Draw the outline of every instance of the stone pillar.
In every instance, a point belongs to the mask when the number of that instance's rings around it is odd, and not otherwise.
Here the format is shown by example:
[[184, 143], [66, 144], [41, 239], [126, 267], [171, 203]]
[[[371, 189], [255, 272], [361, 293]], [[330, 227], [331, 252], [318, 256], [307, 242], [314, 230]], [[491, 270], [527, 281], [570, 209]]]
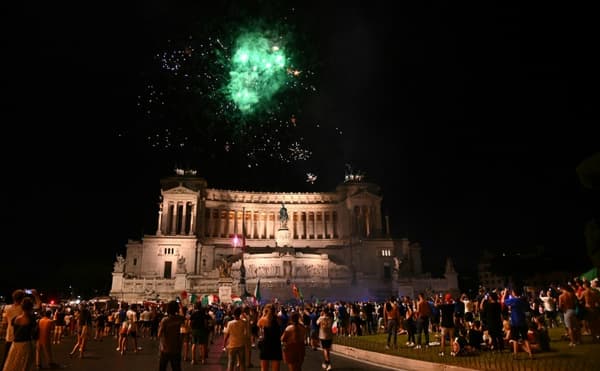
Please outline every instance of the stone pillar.
[[123, 272], [113, 272], [112, 275], [112, 284], [110, 294], [111, 292], [111, 296], [117, 296], [122, 295], [123, 289], [123, 285], [124, 281]]
[[187, 224], [187, 202], [184, 201], [182, 205], [182, 216], [180, 228], [179, 227], [180, 231], [179, 234], [184, 235], [185, 235], [185, 228]]
[[322, 222], [322, 238], [325, 239], [326, 237], [326, 214], [324, 210], [322, 212], [321, 210]]
[[187, 274], [185, 273], [179, 273], [179, 272], [175, 274], [175, 278], [174, 289], [178, 296], [182, 291], [183, 291], [187, 289], [187, 280], [186, 278]]
[[292, 239], [295, 238], [296, 234], [296, 217], [295, 219], [296, 214], [297, 213], [292, 211], [290, 214], [291, 228], [292, 229], [291, 232]]
[[249, 212], [250, 216], [250, 238], [255, 238], [256, 229], [255, 220], [255, 212], [256, 211], [252, 210]]
[[229, 209], [225, 209], [225, 222], [224, 233], [224, 237], [228, 238], [230, 233], [230, 229], [232, 226], [230, 220], [230, 214], [231, 210]]
[[240, 213], [236, 210], [233, 211], [234, 215], [234, 223], [233, 232], [234, 236], [238, 235], [239, 234], [238, 225], [238, 213]]
[[206, 207], [205, 209], [208, 216], [205, 221], [205, 231], [203, 235], [207, 237], [211, 237], [211, 233], [212, 215], [212, 208], [210, 208]]
[[177, 234], [176, 224], [177, 222], [177, 213], [178, 205], [175, 201], [173, 204], [171, 219], [171, 225], [170, 234]]
[[162, 234], [161, 228], [162, 224], [162, 205], [161, 203], [158, 213], [158, 220], [156, 234], [157, 236], [161, 236]]
[[191, 204], [190, 209], [191, 207], [190, 214], [190, 228], [188, 234], [192, 236], [195, 230], [195, 222], [196, 208], [196, 204], [192, 203]]

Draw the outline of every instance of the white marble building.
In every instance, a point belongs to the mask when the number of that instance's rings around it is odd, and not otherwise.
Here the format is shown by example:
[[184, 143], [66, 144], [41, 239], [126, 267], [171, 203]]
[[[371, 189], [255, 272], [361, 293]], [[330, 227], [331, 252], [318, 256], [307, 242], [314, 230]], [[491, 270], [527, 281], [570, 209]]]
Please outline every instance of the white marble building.
[[[213, 189], [192, 171], [177, 170], [177, 175], [161, 180], [161, 201], [157, 214], [157, 228], [154, 235], [145, 235], [141, 241], [128, 241], [126, 257], [119, 257], [115, 263], [110, 295], [133, 303], [151, 299], [170, 300], [183, 293], [200, 295], [224, 293], [223, 287], [237, 295], [243, 294], [244, 284], [240, 283], [242, 263], [245, 270], [246, 291], [252, 292], [259, 278], [263, 298], [292, 299], [291, 285], [296, 285], [301, 290], [305, 300], [312, 298], [347, 299], [384, 298], [391, 295], [412, 294], [418, 289], [453, 290], [458, 289], [457, 276], [450, 261], [447, 265], [445, 278], [434, 279], [422, 271], [420, 246], [405, 239], [394, 239], [389, 236], [389, 223], [382, 218], [380, 189], [377, 185], [350, 177], [330, 193], [271, 193]], [[283, 206], [288, 211], [285, 222], [279, 217]]]

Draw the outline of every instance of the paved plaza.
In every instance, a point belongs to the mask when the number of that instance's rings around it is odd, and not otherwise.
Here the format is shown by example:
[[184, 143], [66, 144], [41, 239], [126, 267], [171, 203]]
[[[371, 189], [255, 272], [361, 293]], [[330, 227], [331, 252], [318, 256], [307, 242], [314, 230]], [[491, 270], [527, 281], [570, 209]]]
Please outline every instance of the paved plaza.
[[[57, 363], [61, 365], [61, 369], [80, 371], [105, 371], [158, 370], [158, 344], [156, 340], [144, 339], [139, 339], [138, 344], [142, 349], [137, 352], [128, 352], [123, 355], [116, 351], [117, 344], [115, 337], [107, 337], [100, 341], [90, 340], [88, 349], [82, 360], [77, 357], [72, 358], [68, 355], [75, 343], [75, 337], [67, 337], [59, 345], [53, 345], [53, 352]], [[210, 347], [208, 363], [204, 365], [192, 365], [188, 362], [184, 362], [183, 370], [214, 371], [221, 371], [226, 370], [227, 356], [222, 350], [223, 337], [218, 337]], [[332, 363], [334, 370], [347, 371], [389, 371], [389, 368], [383, 368], [367, 363], [360, 362], [332, 353]], [[313, 371], [321, 370], [322, 350], [314, 351], [307, 348], [307, 353], [302, 370]], [[254, 367], [249, 370], [259, 370], [258, 350], [253, 349], [251, 361]], [[3, 357], [4, 343], [3, 340], [0, 344], [0, 353]], [[287, 367], [282, 363], [281, 371], [286, 371]]]

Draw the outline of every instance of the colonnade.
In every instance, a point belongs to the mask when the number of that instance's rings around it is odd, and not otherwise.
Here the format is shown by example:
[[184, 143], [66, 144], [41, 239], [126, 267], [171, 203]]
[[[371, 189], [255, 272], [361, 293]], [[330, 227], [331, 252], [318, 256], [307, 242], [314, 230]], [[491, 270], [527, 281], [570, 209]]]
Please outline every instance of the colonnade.
[[[229, 237], [243, 234], [244, 224], [247, 238], [268, 239], [274, 238], [276, 231], [280, 228], [279, 215], [279, 210], [248, 210], [244, 211], [221, 208], [206, 208], [204, 218], [204, 237]], [[331, 209], [313, 211], [289, 211], [289, 220], [287, 226], [291, 232], [294, 239], [329, 239], [338, 237], [338, 219], [337, 212]], [[241, 222], [245, 214], [245, 223]]]

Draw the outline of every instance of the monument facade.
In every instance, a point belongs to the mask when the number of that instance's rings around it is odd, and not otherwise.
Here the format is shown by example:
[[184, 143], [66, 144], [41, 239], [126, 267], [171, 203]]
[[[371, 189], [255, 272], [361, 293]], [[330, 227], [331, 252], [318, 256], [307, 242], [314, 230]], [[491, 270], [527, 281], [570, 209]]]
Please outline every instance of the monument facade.
[[389, 232], [389, 223], [383, 223], [381, 207], [382, 199], [379, 187], [360, 178], [348, 177], [333, 192], [317, 193], [273, 193], [227, 190], [209, 188], [207, 182], [194, 172], [178, 169], [175, 176], [161, 179], [161, 196], [157, 214], [156, 232], [139, 240], [130, 240], [126, 246], [126, 258], [119, 256], [115, 264], [110, 295], [131, 302], [155, 299], [170, 300], [182, 294], [217, 295], [229, 286], [233, 295], [243, 295], [245, 290], [251, 292], [260, 278], [262, 298], [285, 300], [292, 298], [292, 286], [300, 288], [306, 301], [312, 298], [347, 300], [382, 299], [393, 295], [413, 295], [416, 290], [454, 290], [458, 289], [457, 276], [451, 263], [447, 264], [445, 278], [433, 278], [422, 271], [421, 248], [418, 243], [392, 238]]

